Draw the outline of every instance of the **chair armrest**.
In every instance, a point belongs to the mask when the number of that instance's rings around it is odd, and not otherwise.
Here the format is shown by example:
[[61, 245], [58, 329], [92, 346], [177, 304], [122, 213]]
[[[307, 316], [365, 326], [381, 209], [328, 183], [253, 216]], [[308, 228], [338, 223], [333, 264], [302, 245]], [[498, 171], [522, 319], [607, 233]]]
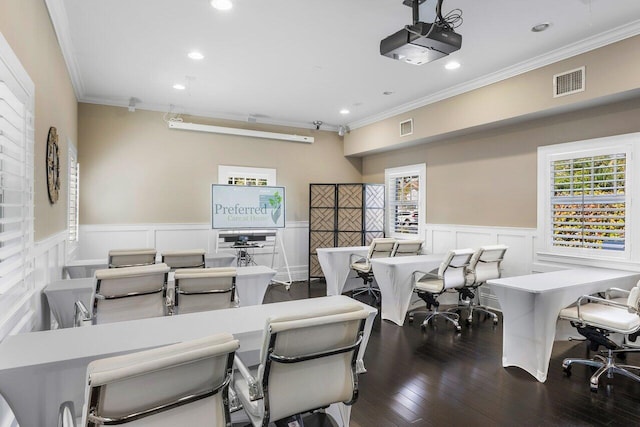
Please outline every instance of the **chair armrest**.
[[629, 313], [634, 313], [640, 315], [640, 312], [635, 308], [627, 305], [603, 298], [598, 297], [590, 295], [584, 295], [578, 299], [577, 304], [577, 316], [582, 323], [583, 321], [580, 311], [581, 307], [584, 301], [590, 302], [601, 303], [605, 305], [614, 307], [623, 308], [627, 309]]
[[253, 401], [258, 400], [263, 398], [263, 393], [260, 384], [251, 374], [249, 370], [239, 358], [237, 355], [234, 359], [234, 367], [241, 376], [246, 380], [248, 387], [250, 400]]
[[92, 321], [91, 316], [89, 311], [86, 307], [83, 302], [78, 300], [74, 305], [74, 327], [83, 326], [83, 323], [87, 321]]
[[167, 288], [167, 292], [166, 296], [165, 303], [166, 314], [170, 316], [175, 314], [175, 289], [173, 288]]
[[613, 292], [623, 294], [623, 295], [628, 297], [630, 294], [630, 292], [631, 291], [613, 287], [615, 288], [610, 288], [605, 291], [605, 297], [606, 299], [610, 299], [611, 297], [611, 293]]
[[352, 263], [358, 262], [364, 260], [366, 260], [366, 256], [361, 255], [357, 254], [350, 254], [349, 261], [349, 265], [354, 264]]
[[434, 271], [428, 272], [417, 270], [412, 273], [412, 283], [416, 283], [419, 279], [416, 277], [421, 274], [420, 279], [425, 276], [427, 276], [431, 277], [435, 279], [438, 279], [437, 270], [433, 270], [437, 273], [432, 272]]

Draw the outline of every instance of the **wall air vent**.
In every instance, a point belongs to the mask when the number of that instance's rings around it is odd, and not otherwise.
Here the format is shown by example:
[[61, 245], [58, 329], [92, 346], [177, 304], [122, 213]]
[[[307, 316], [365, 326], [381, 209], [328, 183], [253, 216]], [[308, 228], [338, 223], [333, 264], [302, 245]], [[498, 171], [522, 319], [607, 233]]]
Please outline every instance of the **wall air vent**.
[[409, 119], [404, 121], [400, 122], [400, 136], [402, 137], [410, 135], [413, 133], [413, 119]]
[[553, 82], [554, 98], [581, 92], [585, 90], [585, 66], [580, 68], [557, 74], [553, 76]]

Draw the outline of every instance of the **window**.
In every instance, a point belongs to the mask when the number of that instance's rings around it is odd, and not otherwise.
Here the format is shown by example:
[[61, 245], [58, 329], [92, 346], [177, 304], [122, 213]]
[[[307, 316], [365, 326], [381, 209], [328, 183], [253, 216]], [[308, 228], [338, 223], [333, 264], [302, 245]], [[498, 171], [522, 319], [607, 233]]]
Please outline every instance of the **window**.
[[256, 186], [263, 186], [276, 185], [276, 170], [268, 168], [260, 168], [233, 166], [228, 166], [220, 165], [218, 168], [218, 183], [221, 184], [237, 185]]
[[633, 239], [631, 219], [635, 217], [630, 202], [632, 195], [640, 190], [640, 185], [634, 185], [632, 173], [634, 169], [633, 152], [640, 142], [637, 134], [633, 134], [538, 148], [539, 191], [539, 228], [543, 234], [544, 249], [551, 253], [593, 257], [631, 258], [630, 246]]
[[33, 84], [4, 39], [0, 36], [0, 311], [6, 321], [14, 310], [31, 295], [33, 288], [33, 268], [34, 214], [33, 203], [34, 149]]
[[69, 142], [69, 159], [68, 163], [69, 167], [68, 179], [69, 187], [68, 196], [69, 194], [68, 207], [68, 240], [71, 242], [78, 242], [79, 220], [79, 169], [80, 165], [77, 161], [77, 152], [74, 146]]
[[425, 186], [426, 164], [415, 165], [389, 169], [385, 169], [385, 180], [387, 187], [387, 235], [391, 237], [421, 237], [424, 222], [425, 202]]

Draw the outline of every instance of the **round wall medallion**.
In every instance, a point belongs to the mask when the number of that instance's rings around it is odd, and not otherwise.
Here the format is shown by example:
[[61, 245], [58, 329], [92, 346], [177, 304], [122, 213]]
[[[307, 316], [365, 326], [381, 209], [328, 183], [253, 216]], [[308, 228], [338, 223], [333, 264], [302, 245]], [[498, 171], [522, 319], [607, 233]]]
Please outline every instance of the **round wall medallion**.
[[57, 131], [55, 127], [50, 127], [47, 142], [46, 162], [47, 182], [48, 193], [50, 202], [53, 204], [57, 202], [59, 196], [60, 182], [60, 167], [59, 152]]

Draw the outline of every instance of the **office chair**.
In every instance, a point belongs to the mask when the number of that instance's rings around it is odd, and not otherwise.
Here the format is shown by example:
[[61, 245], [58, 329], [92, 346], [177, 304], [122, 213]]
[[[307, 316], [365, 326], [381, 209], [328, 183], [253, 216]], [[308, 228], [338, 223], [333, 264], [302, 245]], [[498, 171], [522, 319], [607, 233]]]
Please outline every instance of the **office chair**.
[[205, 268], [205, 259], [206, 251], [203, 249], [194, 249], [192, 250], [164, 251], [161, 255], [161, 262], [166, 264], [173, 270], [185, 268]]
[[147, 265], [155, 263], [157, 251], [152, 248], [150, 249], [124, 249], [110, 250], [108, 254], [108, 268], [130, 267]]
[[391, 253], [391, 257], [408, 256], [418, 255], [422, 254], [423, 240], [397, 240], [395, 243]]
[[438, 296], [451, 289], [459, 288], [465, 285], [466, 281], [466, 270], [469, 264], [474, 251], [470, 249], [450, 250], [437, 271], [428, 272], [418, 271], [413, 272], [412, 277], [414, 291], [426, 304], [427, 311], [423, 311], [414, 309], [409, 312], [409, 322], [412, 322], [416, 313], [426, 313], [427, 315], [421, 325], [421, 329], [425, 329], [428, 323], [434, 318], [440, 316], [444, 318], [455, 326], [456, 331], [460, 331], [459, 316], [457, 313], [447, 311], [443, 312], [438, 311], [439, 303], [437, 300]]
[[327, 407], [331, 404], [342, 402], [350, 406], [357, 400], [358, 390], [356, 361], [363, 334], [367, 312], [358, 304], [348, 304], [330, 308], [318, 309], [298, 314], [267, 319], [260, 358], [260, 364], [256, 371], [250, 371], [237, 356], [235, 366], [238, 370], [233, 379], [233, 386], [253, 426], [267, 426], [272, 421], [278, 426], [288, 426], [294, 419], [301, 427], [305, 426], [300, 414]]
[[489, 280], [496, 279], [501, 277], [501, 264], [508, 247], [505, 245], [490, 245], [481, 247], [474, 252], [467, 269], [465, 286], [458, 289], [459, 295], [459, 306], [448, 311], [456, 311], [460, 312], [463, 308], [467, 308], [468, 314], [466, 321], [467, 324], [471, 324], [474, 310], [484, 313], [486, 317], [491, 317], [494, 325], [498, 323], [498, 316], [486, 307], [480, 304], [480, 295], [479, 288]]
[[371, 242], [368, 253], [365, 257], [355, 254], [350, 254], [350, 268], [355, 271], [360, 278], [364, 280], [364, 286], [354, 289], [352, 296], [356, 296], [365, 293], [375, 298], [376, 304], [380, 299], [380, 289], [373, 287], [373, 278], [372, 266], [369, 260], [376, 258], [390, 257], [396, 240], [392, 238], [374, 238]]
[[573, 327], [590, 342], [590, 351], [597, 351], [600, 345], [604, 347], [593, 359], [565, 358], [562, 363], [563, 370], [567, 376], [571, 375], [572, 364], [581, 364], [597, 368], [595, 372], [590, 378], [590, 388], [591, 392], [597, 392], [600, 378], [605, 373], [608, 378], [612, 378], [614, 374], [619, 374], [640, 382], [640, 376], [630, 371], [639, 371], [640, 367], [615, 363], [614, 355], [623, 355], [628, 352], [639, 352], [639, 348], [630, 348], [618, 344], [609, 338], [610, 333], [618, 333], [626, 336], [637, 335], [640, 330], [640, 314], [638, 310], [640, 299], [640, 287], [637, 285], [631, 290], [625, 304], [592, 295], [587, 295], [580, 297], [575, 305], [561, 310], [559, 318], [570, 321]]
[[167, 314], [166, 293], [167, 280], [170, 269], [166, 264], [153, 264], [144, 266], [96, 270], [96, 287], [92, 297], [92, 309], [91, 314], [81, 301], [76, 302], [75, 322], [77, 327], [89, 321], [93, 324], [98, 324], [162, 316]]
[[169, 304], [173, 314], [182, 314], [195, 312], [237, 307], [238, 303], [236, 296], [236, 268], [232, 267], [210, 268], [180, 269], [175, 272], [175, 290]]
[[229, 334], [223, 333], [163, 347], [92, 361], [87, 368], [86, 400], [83, 411], [82, 426], [91, 427], [106, 425], [129, 425], [139, 427], [208, 426], [224, 426], [231, 427], [229, 401], [229, 387], [233, 366], [234, 355], [240, 344]]

